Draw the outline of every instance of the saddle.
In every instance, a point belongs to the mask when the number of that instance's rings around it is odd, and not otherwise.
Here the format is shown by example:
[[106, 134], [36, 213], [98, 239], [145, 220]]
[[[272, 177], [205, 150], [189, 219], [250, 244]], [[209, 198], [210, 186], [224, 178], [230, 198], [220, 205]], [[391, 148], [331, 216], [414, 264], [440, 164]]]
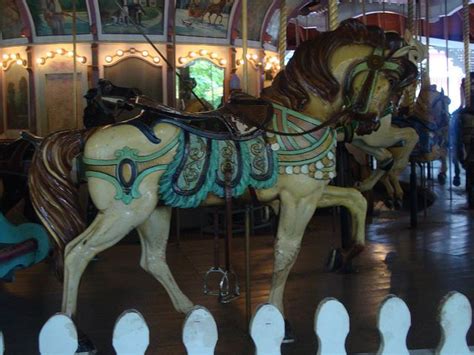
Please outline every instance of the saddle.
[[134, 99], [132, 104], [144, 110], [141, 116], [133, 120], [125, 122], [132, 125], [136, 119], [149, 125], [158, 121], [171, 123], [193, 133], [207, 138], [236, 140], [240, 141], [255, 138], [263, 133], [262, 127], [265, 127], [271, 120], [273, 116], [273, 106], [270, 101], [254, 97], [250, 95], [242, 93], [234, 93], [223, 107], [213, 111], [194, 113], [183, 112], [161, 104], [145, 96], [138, 96]]

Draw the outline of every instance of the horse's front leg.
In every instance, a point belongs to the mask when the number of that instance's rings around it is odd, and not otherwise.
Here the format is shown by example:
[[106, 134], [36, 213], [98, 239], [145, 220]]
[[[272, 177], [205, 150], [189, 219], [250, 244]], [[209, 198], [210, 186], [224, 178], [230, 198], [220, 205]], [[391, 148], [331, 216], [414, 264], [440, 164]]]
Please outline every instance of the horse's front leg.
[[283, 299], [285, 285], [290, 271], [295, 262], [300, 249], [302, 239], [306, 226], [313, 215], [325, 186], [328, 183], [324, 181], [319, 181], [303, 176], [308, 180], [302, 181], [298, 175], [293, 179], [289, 176], [283, 184], [283, 189], [280, 193], [280, 215], [276, 241], [274, 251], [274, 266], [271, 291], [270, 290], [269, 302], [273, 304], [284, 314]]

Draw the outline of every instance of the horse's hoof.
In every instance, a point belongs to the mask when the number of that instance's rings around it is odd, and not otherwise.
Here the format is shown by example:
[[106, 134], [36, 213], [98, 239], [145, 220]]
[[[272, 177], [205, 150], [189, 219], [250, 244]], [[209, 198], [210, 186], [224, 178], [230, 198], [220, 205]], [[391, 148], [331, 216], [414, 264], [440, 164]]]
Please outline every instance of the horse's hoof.
[[394, 207], [394, 203], [393, 199], [385, 199], [383, 202], [388, 209], [392, 210]]
[[88, 338], [86, 334], [79, 329], [77, 329], [78, 337], [78, 349], [76, 350], [76, 354], [86, 354], [88, 355], [93, 354], [97, 354], [97, 350], [92, 341]]
[[283, 339], [282, 343], [286, 344], [295, 342], [295, 338], [293, 329], [292, 329], [291, 325], [287, 319], [285, 319], [285, 335]]
[[398, 198], [394, 200], [394, 206], [395, 210], [401, 210], [403, 206], [403, 200]]
[[445, 185], [446, 181], [446, 174], [442, 173], [438, 174], [438, 181], [441, 185]]
[[461, 181], [460, 176], [455, 176], [453, 179], [453, 185], [457, 187], [461, 185]]

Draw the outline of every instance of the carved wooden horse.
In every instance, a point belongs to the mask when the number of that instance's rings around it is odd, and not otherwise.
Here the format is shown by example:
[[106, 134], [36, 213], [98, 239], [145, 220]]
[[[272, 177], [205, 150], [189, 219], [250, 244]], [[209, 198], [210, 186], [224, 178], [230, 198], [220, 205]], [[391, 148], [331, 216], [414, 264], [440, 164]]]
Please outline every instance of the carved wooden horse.
[[[221, 111], [184, 116], [170, 108], [162, 107], [147, 109], [136, 119], [90, 131], [58, 132], [46, 137], [33, 161], [29, 182], [34, 205], [64, 256], [64, 287], [62, 311], [72, 315], [76, 310], [78, 288], [82, 273], [94, 255], [118, 243], [133, 227], [138, 229], [142, 245], [141, 266], [163, 284], [177, 311], [186, 312], [194, 306], [178, 287], [166, 263], [166, 250], [172, 206], [185, 207], [223, 204], [226, 196], [243, 197], [250, 185], [262, 203], [278, 202], [280, 218], [275, 246], [273, 277], [269, 300], [283, 312], [283, 296], [286, 280], [299, 252], [304, 231], [316, 208], [337, 203], [352, 205], [343, 199], [364, 200], [358, 191], [350, 188], [329, 187], [328, 183], [334, 175], [336, 135], [332, 125], [355, 115], [360, 119], [372, 119], [385, 108], [392, 94], [416, 75], [416, 68], [401, 52], [402, 48], [392, 48], [381, 29], [367, 27], [355, 20], [346, 20], [338, 28], [300, 46], [286, 68], [278, 74], [271, 87], [262, 96], [271, 102], [273, 107], [259, 99], [257, 108], [243, 105], [252, 112], [265, 108], [267, 120], [258, 124], [254, 118], [237, 114], [239, 103], [230, 103]], [[70, 178], [71, 161], [81, 153], [90, 195], [99, 212], [92, 224], [86, 228], [79, 209], [75, 187]], [[363, 250], [365, 234], [364, 222], [366, 205], [363, 201], [357, 214], [353, 245], [343, 253], [346, 262]], [[188, 125], [191, 120], [204, 120], [209, 117], [224, 118], [223, 124], [240, 128], [254, 124], [255, 128], [248, 128], [239, 133], [232, 128], [224, 132], [210, 132]]]
[[[389, 197], [385, 202], [390, 206], [401, 207], [403, 199], [403, 191], [399, 183], [399, 176], [407, 165], [411, 153], [418, 141], [418, 136], [416, 132], [413, 128], [404, 126], [398, 127], [392, 124], [392, 106], [389, 106], [381, 115], [377, 123], [380, 126], [374, 131], [364, 132], [363, 129], [355, 129], [354, 133], [350, 135], [350, 139], [345, 135], [346, 140], [351, 141], [351, 145], [360, 149], [365, 153], [373, 156], [377, 162], [377, 167], [368, 178], [356, 184], [356, 186], [361, 192], [371, 190], [379, 180], [383, 182], [386, 188]], [[409, 31], [406, 31], [404, 37], [405, 42], [409, 44], [404, 49], [407, 53], [409, 60], [416, 65], [425, 59], [428, 54], [425, 46], [414, 38]], [[402, 40], [395, 32], [387, 32], [386, 37], [393, 37], [393, 41]], [[408, 86], [405, 90], [405, 99], [410, 91]], [[357, 161], [358, 152], [354, 152]]]

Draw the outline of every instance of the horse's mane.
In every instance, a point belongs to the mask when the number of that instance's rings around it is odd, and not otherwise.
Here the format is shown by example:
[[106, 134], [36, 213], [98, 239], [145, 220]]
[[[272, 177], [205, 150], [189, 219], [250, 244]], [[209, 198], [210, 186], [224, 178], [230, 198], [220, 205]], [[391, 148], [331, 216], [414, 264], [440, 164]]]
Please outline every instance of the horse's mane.
[[362, 44], [389, 49], [392, 53], [401, 47], [404, 43], [400, 36], [392, 33], [386, 36], [381, 28], [374, 26], [366, 26], [358, 20], [349, 19], [342, 22], [336, 30], [322, 33], [313, 39], [302, 43], [297, 49], [284, 70], [280, 71], [273, 81], [272, 86], [262, 91], [262, 97], [275, 100], [286, 106], [299, 111], [305, 107], [309, 100], [308, 89], [312, 91], [328, 102], [333, 102], [340, 89], [340, 85], [332, 73], [330, 67], [330, 59], [335, 50], [343, 46], [353, 44]]

